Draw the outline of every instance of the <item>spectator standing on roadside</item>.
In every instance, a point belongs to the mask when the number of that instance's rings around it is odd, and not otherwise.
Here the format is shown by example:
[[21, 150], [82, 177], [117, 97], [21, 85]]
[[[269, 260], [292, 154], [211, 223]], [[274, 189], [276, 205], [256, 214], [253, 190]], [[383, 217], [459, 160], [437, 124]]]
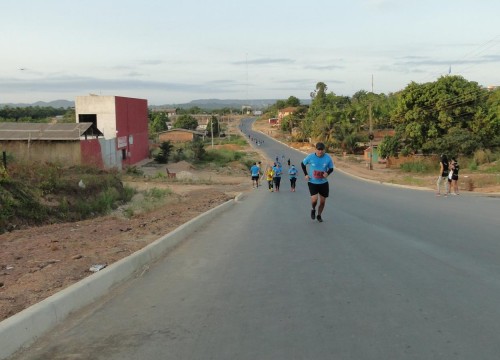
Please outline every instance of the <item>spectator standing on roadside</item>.
[[[326, 203], [326, 199], [329, 195], [329, 186], [327, 178], [334, 171], [334, 164], [332, 159], [329, 155], [325, 153], [325, 146], [322, 142], [317, 142], [315, 152], [307, 155], [301, 164], [302, 169], [308, 182], [309, 191], [311, 196], [311, 203], [312, 207], [311, 212], [311, 219], [317, 219], [319, 223], [323, 221], [322, 214]], [[316, 217], [316, 207], [319, 199], [319, 205]], [[308, 172], [307, 166], [309, 166], [309, 170]]]
[[449, 165], [448, 160], [446, 154], [442, 154], [440, 158], [440, 173], [437, 182], [437, 191], [436, 196], [440, 196], [441, 186], [441, 185], [444, 179], [445, 181], [446, 188], [445, 193], [446, 197], [449, 191], [449, 185], [447, 179], [447, 178], [449, 174]]
[[460, 168], [458, 163], [456, 159], [454, 158], [452, 158], [451, 166], [452, 172], [452, 179], [453, 195], [459, 195], [458, 178], [459, 170]]

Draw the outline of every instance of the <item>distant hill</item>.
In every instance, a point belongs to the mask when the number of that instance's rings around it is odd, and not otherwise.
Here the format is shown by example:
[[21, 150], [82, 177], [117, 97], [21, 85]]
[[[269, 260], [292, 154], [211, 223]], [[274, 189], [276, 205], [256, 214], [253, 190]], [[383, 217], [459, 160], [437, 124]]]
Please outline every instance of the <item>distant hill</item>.
[[[205, 110], [211, 110], [225, 108], [229, 108], [241, 110], [243, 106], [250, 106], [254, 110], [262, 110], [276, 103], [277, 99], [255, 99], [249, 100], [227, 99], [200, 99], [198, 100], [193, 100], [187, 103], [156, 105], [150, 105], [149, 107], [153, 109], [180, 108], [185, 109], [187, 108], [198, 107]], [[0, 104], [0, 109], [7, 106], [12, 107], [25, 107], [34, 106], [60, 108], [73, 108], [75, 105], [74, 101], [62, 100], [54, 100], [56, 101], [45, 102], [41, 101], [29, 104], [30, 103], [6, 103]], [[310, 99], [305, 100], [300, 100], [301, 104], [306, 105], [310, 104]]]
[[[149, 107], [157, 109], [172, 108], [180, 108], [185, 109], [187, 108], [198, 107], [202, 109], [211, 110], [225, 108], [229, 108], [241, 110], [243, 106], [250, 106], [254, 110], [261, 110], [266, 108], [276, 103], [277, 99], [257, 99], [247, 100], [229, 99], [225, 100], [217, 99], [200, 99], [198, 100], [194, 100], [188, 103], [178, 104], [152, 105]], [[310, 104], [310, 100], [300, 100], [301, 104], [305, 105]]]
[[29, 103], [8, 103], [0, 104], [0, 108], [7, 107], [5, 106], [14, 107], [31, 107], [29, 106], [36, 107], [34, 106], [43, 107], [64, 108], [71, 108], [75, 106], [74, 101], [62, 100], [57, 100], [53, 101], [47, 102], [40, 101], [33, 103], [27, 104]]

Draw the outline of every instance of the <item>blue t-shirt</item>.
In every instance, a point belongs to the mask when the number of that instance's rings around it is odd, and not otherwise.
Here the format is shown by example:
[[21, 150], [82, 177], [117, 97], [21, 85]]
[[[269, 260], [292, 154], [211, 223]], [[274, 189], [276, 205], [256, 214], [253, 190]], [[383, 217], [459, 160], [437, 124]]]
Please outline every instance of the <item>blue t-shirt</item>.
[[288, 172], [290, 179], [295, 178], [296, 178], [297, 173], [297, 169], [295, 167], [291, 167], [293, 168], [290, 168]]
[[253, 165], [250, 170], [251, 172], [251, 176], [259, 176], [260, 169], [257, 165]]
[[277, 165], [272, 168], [274, 172], [274, 177], [281, 177], [282, 173], [282, 169], [281, 167]]
[[332, 159], [326, 152], [323, 156], [319, 157], [315, 153], [311, 153], [302, 161], [305, 166], [309, 165], [309, 168], [308, 172], [309, 176], [309, 182], [315, 184], [319, 184], [326, 183], [327, 179], [323, 177], [323, 173], [328, 171], [330, 169], [334, 169], [334, 164]]

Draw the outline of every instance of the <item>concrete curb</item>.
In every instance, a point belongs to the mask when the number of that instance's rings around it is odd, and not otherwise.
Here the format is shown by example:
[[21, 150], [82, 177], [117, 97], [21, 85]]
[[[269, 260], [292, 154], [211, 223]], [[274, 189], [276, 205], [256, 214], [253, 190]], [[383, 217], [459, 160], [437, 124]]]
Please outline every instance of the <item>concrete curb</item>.
[[98, 272], [89, 276], [42, 301], [0, 322], [0, 359], [4, 359], [22, 348], [30, 345], [42, 335], [64, 320], [69, 314], [90, 304], [103, 296], [113, 287], [129, 279], [146, 265], [158, 259], [184, 239], [217, 216], [231, 207], [237, 202], [241, 200], [243, 195], [239, 194], [234, 198], [200, 215], [160, 238], [142, 249]]

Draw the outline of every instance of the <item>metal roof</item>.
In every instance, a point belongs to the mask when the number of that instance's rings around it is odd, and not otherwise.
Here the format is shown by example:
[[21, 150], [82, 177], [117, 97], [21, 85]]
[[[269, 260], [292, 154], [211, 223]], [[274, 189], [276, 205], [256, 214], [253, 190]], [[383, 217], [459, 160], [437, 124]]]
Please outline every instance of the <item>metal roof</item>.
[[[42, 123], [28, 123], [0, 122], [0, 140], [9, 140], [13, 141], [20, 140], [78, 140], [85, 134], [90, 135], [88, 131], [92, 126], [93, 124], [89, 122], [79, 123], [58, 123], [54, 124]], [[95, 133], [95, 129], [91, 129], [90, 133]], [[100, 132], [94, 135], [103, 135]]]

